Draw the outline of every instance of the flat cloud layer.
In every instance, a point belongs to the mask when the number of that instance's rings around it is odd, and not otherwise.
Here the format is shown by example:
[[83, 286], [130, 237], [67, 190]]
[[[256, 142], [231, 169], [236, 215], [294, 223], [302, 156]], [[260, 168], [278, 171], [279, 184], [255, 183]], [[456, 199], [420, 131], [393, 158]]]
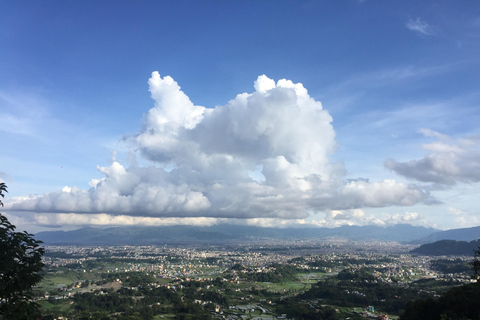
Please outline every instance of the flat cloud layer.
[[330, 114], [323, 108], [321, 103], [311, 98], [302, 84], [283, 79], [276, 83], [264, 75], [258, 77], [254, 85], [256, 92], [239, 94], [225, 105], [209, 108], [194, 105], [171, 77], [162, 77], [154, 71], [148, 83], [155, 106], [144, 115], [144, 125], [140, 133], [127, 139], [137, 152], [153, 164], [147, 167], [132, 165], [128, 168], [116, 161], [108, 167], [97, 167], [105, 178], [91, 181], [89, 191], [74, 187], [32, 198], [13, 201], [7, 205], [8, 210], [51, 213], [104, 214], [123, 216], [154, 217], [205, 217], [250, 219], [259, 218], [302, 219], [315, 212], [334, 210], [350, 210], [365, 207], [408, 206], [427, 201], [431, 196], [419, 187], [388, 180], [370, 183], [364, 180], [346, 181], [344, 164], [332, 162], [331, 157], [336, 148], [335, 135]]

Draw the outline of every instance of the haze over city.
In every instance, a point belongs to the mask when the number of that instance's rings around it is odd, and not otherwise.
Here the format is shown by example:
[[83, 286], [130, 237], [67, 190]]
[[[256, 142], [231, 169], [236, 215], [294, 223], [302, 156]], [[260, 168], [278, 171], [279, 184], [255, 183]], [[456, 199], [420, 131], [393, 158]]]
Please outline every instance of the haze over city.
[[88, 226], [169, 225], [212, 225], [222, 223], [274, 227], [408, 224], [445, 229], [479, 226], [480, 124], [480, 4], [465, 1], [403, 2], [351, 1], [340, 2], [284, 1], [68, 2], [14, 2], [3, 4], [0, 13], [0, 133], [0, 181], [9, 185], [2, 212], [20, 229], [32, 232], [47, 230], [68, 230]]

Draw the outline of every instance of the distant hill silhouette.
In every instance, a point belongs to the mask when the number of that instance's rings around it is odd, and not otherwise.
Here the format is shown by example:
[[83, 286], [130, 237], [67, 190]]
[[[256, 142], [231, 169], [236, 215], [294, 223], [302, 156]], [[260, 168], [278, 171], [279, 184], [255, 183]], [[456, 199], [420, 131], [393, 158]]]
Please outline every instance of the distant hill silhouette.
[[475, 227], [467, 228], [454, 229], [443, 231], [435, 232], [425, 237], [418, 239], [412, 243], [421, 244], [430, 243], [441, 240], [447, 240], [466, 241], [470, 241], [480, 239], [480, 226]]
[[89, 227], [71, 231], [51, 231], [39, 233], [35, 236], [46, 244], [73, 245], [135, 245], [177, 243], [224, 243], [240, 241], [250, 241], [276, 239], [287, 240], [298, 240], [340, 238], [355, 241], [362, 241], [375, 240], [405, 242], [424, 237], [438, 231], [437, 229], [404, 225], [397, 225], [388, 227], [368, 226], [344, 226], [336, 228], [267, 228], [251, 226], [243, 226], [222, 224], [207, 227], [187, 226], [136, 227], [115, 227], [103, 229]]
[[436, 242], [422, 245], [410, 252], [414, 254], [438, 256], [441, 255], [466, 255], [473, 256], [474, 251], [480, 247], [480, 240], [476, 240], [469, 242], [464, 241], [448, 240], [441, 240]]

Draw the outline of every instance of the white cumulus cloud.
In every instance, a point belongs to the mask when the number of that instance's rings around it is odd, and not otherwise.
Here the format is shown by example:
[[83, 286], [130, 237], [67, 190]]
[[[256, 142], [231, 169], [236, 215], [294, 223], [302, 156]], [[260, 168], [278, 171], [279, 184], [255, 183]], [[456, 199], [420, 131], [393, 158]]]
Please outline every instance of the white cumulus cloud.
[[452, 139], [445, 135], [429, 130], [424, 129], [420, 132], [429, 137], [435, 137], [439, 140], [421, 146], [430, 153], [423, 158], [418, 160], [413, 160], [406, 162], [398, 162], [393, 159], [388, 159], [385, 163], [386, 167], [403, 176], [423, 182], [429, 182], [441, 185], [453, 185], [460, 182], [469, 183], [480, 182], [480, 137], [472, 137], [460, 139]]
[[[337, 147], [331, 116], [319, 101], [314, 100], [302, 84], [283, 79], [276, 82], [263, 74], [254, 82], [254, 93], [241, 93], [224, 105], [210, 108], [195, 105], [171, 77], [154, 72], [148, 83], [155, 106], [144, 115], [143, 126], [139, 133], [126, 138], [129, 145], [152, 165], [142, 167], [135, 163], [127, 167], [114, 159], [110, 166], [97, 168], [104, 178], [90, 180], [88, 190], [70, 187], [41, 196], [10, 201], [5, 207], [9, 210], [41, 213], [45, 223], [54, 223], [44, 217], [48, 213], [57, 213], [58, 219], [68, 219], [58, 214], [82, 214], [86, 217], [70, 216], [80, 221], [116, 224], [145, 223], [140, 217], [161, 218], [219, 218], [264, 219], [303, 219], [316, 212], [335, 210], [353, 210], [365, 207], [408, 206], [427, 201], [431, 197], [418, 186], [400, 183], [394, 180], [371, 182], [364, 180], [346, 181], [344, 164], [330, 160]], [[154, 220], [161, 224], [166, 220]], [[349, 214], [350, 219], [359, 217]]]
[[399, 224], [409, 224], [417, 226], [431, 226], [433, 223], [427, 220], [421, 215], [415, 212], [394, 213], [394, 214], [384, 213], [380, 215], [370, 214], [361, 209], [348, 209], [346, 210], [332, 210], [325, 212], [325, 220], [315, 221], [311, 223], [324, 227], [339, 227], [345, 225], [355, 225], [362, 226], [366, 225], [389, 226]]

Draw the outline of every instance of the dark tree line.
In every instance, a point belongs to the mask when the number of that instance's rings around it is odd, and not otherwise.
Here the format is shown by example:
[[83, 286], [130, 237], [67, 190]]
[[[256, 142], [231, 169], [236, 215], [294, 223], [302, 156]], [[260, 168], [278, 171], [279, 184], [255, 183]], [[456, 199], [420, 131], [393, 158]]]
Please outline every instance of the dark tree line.
[[442, 319], [444, 320], [469, 319], [473, 320], [480, 319], [480, 282], [478, 282], [480, 277], [480, 246], [474, 253], [474, 258], [470, 265], [473, 272], [472, 279], [476, 280], [476, 283], [469, 284], [453, 288], [439, 298], [418, 299], [410, 302], [405, 309], [405, 311], [401, 316], [400, 320], [427, 320]]
[[[8, 221], [6, 217], [0, 214], [0, 302], [0, 319], [6, 319], [10, 320], [31, 318], [38, 314], [38, 305], [30, 300], [33, 298], [32, 287], [43, 279], [40, 273], [43, 267], [42, 258], [45, 250], [40, 246], [42, 242], [34, 239], [32, 234], [25, 232], [15, 232], [16, 227]], [[7, 188], [3, 181], [0, 185], [0, 195], [3, 200]], [[0, 205], [3, 206], [3, 202], [0, 199]]]
[[434, 298], [420, 299], [410, 302], [405, 309], [405, 311], [401, 316], [400, 320], [419, 320], [456, 319], [480, 319], [480, 286], [478, 283], [474, 283], [454, 288], [449, 291], [438, 299]]
[[399, 314], [405, 307], [408, 301], [412, 300], [422, 295], [426, 297], [429, 293], [419, 293], [420, 290], [413, 284], [408, 288], [402, 287], [391, 283], [387, 283], [376, 279], [368, 268], [364, 268], [356, 270], [345, 269], [335, 277], [320, 281], [303, 294], [299, 298], [312, 300], [317, 299], [324, 299], [326, 304], [348, 307], [368, 306], [373, 305], [388, 313], [392, 313]]

